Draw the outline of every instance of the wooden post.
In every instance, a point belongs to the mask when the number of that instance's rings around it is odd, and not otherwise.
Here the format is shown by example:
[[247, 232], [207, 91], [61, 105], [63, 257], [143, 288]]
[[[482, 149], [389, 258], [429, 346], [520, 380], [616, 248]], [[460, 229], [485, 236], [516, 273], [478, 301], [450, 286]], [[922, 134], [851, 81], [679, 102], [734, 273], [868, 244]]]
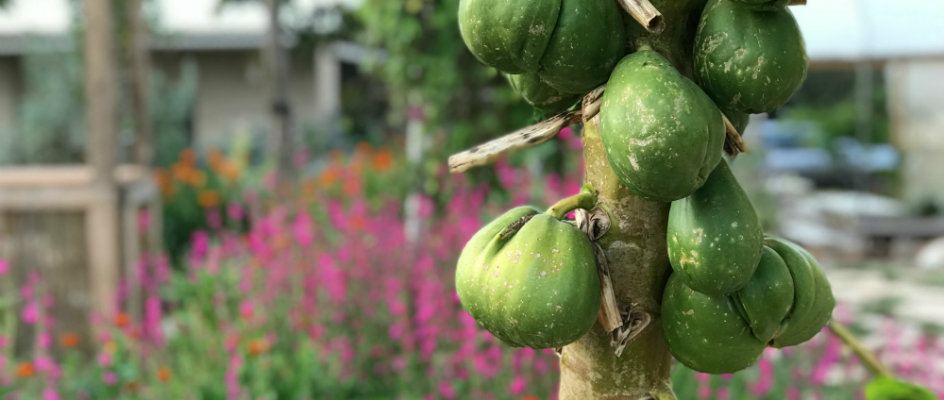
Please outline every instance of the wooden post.
[[291, 104], [288, 97], [288, 88], [289, 70], [288, 53], [281, 43], [283, 36], [279, 20], [279, 11], [281, 7], [281, 0], [266, 0], [269, 20], [266, 55], [268, 62], [268, 66], [271, 90], [271, 127], [269, 137], [269, 152], [271, 160], [277, 164], [280, 180], [290, 176], [292, 172], [292, 150], [294, 143], [292, 112]]
[[127, 19], [130, 30], [131, 39], [129, 48], [132, 80], [132, 97], [134, 112], [135, 137], [133, 148], [134, 162], [141, 165], [148, 166], [152, 164], [154, 155], [149, 96], [150, 58], [148, 34], [148, 30], [141, 12], [141, 0], [128, 0], [127, 9]]
[[84, 43], [86, 125], [87, 148], [86, 152], [87, 162], [93, 170], [93, 186], [97, 192], [96, 201], [89, 209], [86, 218], [86, 229], [89, 251], [92, 300], [93, 311], [106, 319], [114, 316], [119, 264], [117, 245], [118, 237], [117, 192], [114, 176], [116, 161], [116, 116], [115, 112], [116, 90], [116, 74], [113, 55], [113, 38], [111, 0], [86, 0], [84, 11], [86, 21]]

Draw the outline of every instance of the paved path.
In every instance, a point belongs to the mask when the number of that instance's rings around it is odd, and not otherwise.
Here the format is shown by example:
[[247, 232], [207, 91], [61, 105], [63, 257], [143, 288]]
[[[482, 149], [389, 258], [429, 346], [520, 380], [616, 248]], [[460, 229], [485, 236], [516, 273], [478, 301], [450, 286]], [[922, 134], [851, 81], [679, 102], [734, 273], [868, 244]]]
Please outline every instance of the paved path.
[[862, 306], [886, 298], [897, 298], [901, 301], [896, 305], [894, 313], [900, 318], [917, 322], [935, 323], [944, 326], [944, 286], [922, 285], [918, 282], [911, 281], [904, 277], [896, 280], [890, 280], [881, 271], [869, 270], [841, 269], [826, 269], [827, 274], [837, 301], [856, 306]]

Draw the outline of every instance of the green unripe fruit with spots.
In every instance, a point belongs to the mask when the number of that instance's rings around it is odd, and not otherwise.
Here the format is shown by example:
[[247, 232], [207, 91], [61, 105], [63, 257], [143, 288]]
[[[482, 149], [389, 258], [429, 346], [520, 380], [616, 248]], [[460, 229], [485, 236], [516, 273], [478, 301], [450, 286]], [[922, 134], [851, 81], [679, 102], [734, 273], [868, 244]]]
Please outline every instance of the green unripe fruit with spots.
[[585, 334], [593, 325], [596, 320], [600, 304], [600, 284], [592, 244], [580, 230], [570, 222], [560, 220], [531, 207], [517, 207], [488, 224], [473, 236], [461, 253], [456, 272], [456, 289], [462, 305], [481, 326], [503, 341], [513, 346], [539, 348], [556, 348], [571, 343]]

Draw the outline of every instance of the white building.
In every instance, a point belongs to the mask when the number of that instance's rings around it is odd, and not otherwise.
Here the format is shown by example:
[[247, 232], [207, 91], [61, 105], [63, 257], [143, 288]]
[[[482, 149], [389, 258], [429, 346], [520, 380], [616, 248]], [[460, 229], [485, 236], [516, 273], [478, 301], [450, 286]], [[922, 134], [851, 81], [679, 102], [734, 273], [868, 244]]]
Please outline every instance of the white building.
[[[182, 59], [195, 60], [199, 72], [193, 116], [193, 132], [196, 146], [226, 142], [228, 134], [265, 129], [270, 105], [261, 50], [265, 43], [267, 24], [263, 1], [219, 5], [220, 0], [158, 0], [153, 3], [154, 7], [146, 10], [158, 22], [155, 29], [161, 34], [151, 38], [153, 67], [172, 77], [178, 76]], [[23, 94], [22, 79], [23, 57], [36, 43], [67, 49], [73, 46], [72, 23], [69, 0], [12, 0], [6, 8], [0, 11], [0, 132], [11, 132], [15, 122], [16, 111]], [[330, 119], [339, 113], [341, 62], [354, 62], [359, 53], [356, 46], [338, 43], [318, 49], [314, 58], [291, 60], [290, 97], [295, 115], [301, 123]], [[283, 20], [286, 25], [308, 23], [316, 10], [335, 5], [355, 6], [358, 0], [297, 0], [284, 10]]]

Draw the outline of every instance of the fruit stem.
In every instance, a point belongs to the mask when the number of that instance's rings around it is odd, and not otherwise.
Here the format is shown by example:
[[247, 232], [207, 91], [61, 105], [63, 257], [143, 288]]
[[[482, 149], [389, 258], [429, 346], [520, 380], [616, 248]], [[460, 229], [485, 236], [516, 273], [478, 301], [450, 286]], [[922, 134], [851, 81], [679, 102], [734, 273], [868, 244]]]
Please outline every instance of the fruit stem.
[[655, 34], [658, 34], [665, 30], [665, 25], [663, 17], [660, 11], [653, 6], [649, 0], [619, 0], [620, 6], [643, 27], [648, 31]]
[[835, 321], [831, 321], [828, 326], [832, 333], [842, 340], [842, 342], [850, 348], [858, 357], [870, 371], [874, 375], [878, 377], [886, 376], [891, 378], [893, 375], [886, 367], [879, 362], [875, 355], [863, 346], [846, 327]]
[[574, 209], [581, 208], [589, 210], [595, 206], [597, 199], [597, 193], [588, 185], [586, 183], [578, 194], [562, 199], [550, 207], [546, 212], [558, 219], [563, 219], [566, 214]]
[[740, 153], [748, 152], [746, 146], [741, 138], [741, 133], [737, 131], [737, 130], [723, 112], [721, 112], [722, 118], [725, 125], [726, 137], [724, 145], [725, 152], [733, 159]]

